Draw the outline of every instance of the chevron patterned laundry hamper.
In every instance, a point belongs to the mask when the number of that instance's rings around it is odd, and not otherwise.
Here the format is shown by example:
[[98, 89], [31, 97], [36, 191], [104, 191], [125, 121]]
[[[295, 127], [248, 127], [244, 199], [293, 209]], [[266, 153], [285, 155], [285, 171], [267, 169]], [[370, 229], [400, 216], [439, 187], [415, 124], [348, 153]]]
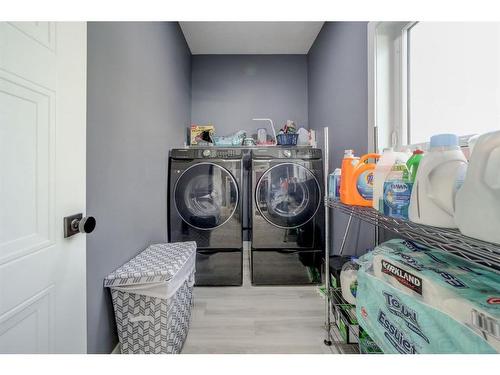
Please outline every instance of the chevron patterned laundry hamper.
[[152, 245], [105, 278], [104, 287], [110, 287], [121, 349], [122, 354], [139, 354], [160, 353], [173, 354], [180, 353], [188, 332], [190, 322], [195, 269], [196, 247], [196, 242], [184, 242], [180, 243], [160, 244]]

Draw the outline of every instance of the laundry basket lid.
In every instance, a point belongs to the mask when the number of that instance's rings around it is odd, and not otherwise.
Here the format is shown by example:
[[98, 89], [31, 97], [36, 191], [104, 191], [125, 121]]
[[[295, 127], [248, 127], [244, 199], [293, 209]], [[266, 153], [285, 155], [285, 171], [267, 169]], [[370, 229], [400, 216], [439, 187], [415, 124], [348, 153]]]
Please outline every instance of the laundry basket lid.
[[184, 271], [188, 273], [194, 265], [194, 261], [196, 254], [196, 242], [180, 242], [172, 243], [154, 244], [150, 246], [129, 261], [107, 276], [104, 281], [104, 287], [146, 284], [170, 281], [180, 272]]

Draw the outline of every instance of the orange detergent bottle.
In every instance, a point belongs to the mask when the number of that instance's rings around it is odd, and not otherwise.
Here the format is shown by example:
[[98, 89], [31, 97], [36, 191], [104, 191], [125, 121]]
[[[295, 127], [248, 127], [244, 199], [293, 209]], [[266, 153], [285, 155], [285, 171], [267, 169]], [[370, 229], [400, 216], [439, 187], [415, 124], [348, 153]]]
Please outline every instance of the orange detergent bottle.
[[343, 166], [341, 177], [344, 181], [344, 164], [346, 168], [347, 176], [344, 186], [344, 197], [342, 198], [342, 180], [341, 182], [341, 200], [344, 204], [372, 207], [373, 191], [373, 185], [374, 171], [376, 164], [367, 162], [370, 159], [379, 159], [381, 155], [374, 153], [363, 155], [356, 163], [342, 163], [342, 168]]
[[351, 196], [347, 187], [351, 178], [355, 168], [359, 162], [359, 157], [355, 157], [352, 150], [344, 150], [344, 157], [342, 161], [341, 169], [340, 190], [340, 199], [342, 203], [347, 204], [352, 204]]

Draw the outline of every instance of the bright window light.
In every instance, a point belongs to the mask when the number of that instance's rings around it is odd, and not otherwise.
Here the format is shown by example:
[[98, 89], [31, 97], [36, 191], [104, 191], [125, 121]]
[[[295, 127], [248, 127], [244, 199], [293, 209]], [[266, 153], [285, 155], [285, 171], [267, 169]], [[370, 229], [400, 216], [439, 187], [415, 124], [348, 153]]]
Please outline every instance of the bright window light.
[[428, 142], [431, 135], [442, 133], [453, 133], [463, 136], [481, 133], [500, 129], [500, 23], [471, 23], [419, 22], [408, 31], [408, 120], [409, 144]]

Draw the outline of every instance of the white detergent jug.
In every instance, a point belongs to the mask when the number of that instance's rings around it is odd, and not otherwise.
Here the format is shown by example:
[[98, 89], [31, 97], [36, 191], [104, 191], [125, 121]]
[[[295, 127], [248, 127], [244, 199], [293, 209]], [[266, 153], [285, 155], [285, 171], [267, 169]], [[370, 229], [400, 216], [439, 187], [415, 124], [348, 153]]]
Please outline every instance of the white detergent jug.
[[441, 134], [431, 137], [429, 151], [425, 153], [419, 165], [412, 192], [409, 210], [409, 219], [414, 222], [444, 228], [456, 228], [454, 217], [456, 192], [463, 182], [467, 166], [467, 161], [463, 153], [460, 149], [457, 136], [453, 134]]
[[457, 193], [456, 200], [455, 222], [462, 233], [468, 236], [500, 244], [500, 130], [483, 134], [476, 140], [463, 186]]
[[383, 195], [384, 183], [387, 177], [390, 172], [392, 167], [398, 160], [402, 163], [406, 163], [409, 157], [408, 153], [402, 152], [396, 152], [391, 148], [385, 148], [379, 160], [376, 165], [374, 172], [373, 195], [373, 208], [374, 208], [382, 212], [383, 210]]

